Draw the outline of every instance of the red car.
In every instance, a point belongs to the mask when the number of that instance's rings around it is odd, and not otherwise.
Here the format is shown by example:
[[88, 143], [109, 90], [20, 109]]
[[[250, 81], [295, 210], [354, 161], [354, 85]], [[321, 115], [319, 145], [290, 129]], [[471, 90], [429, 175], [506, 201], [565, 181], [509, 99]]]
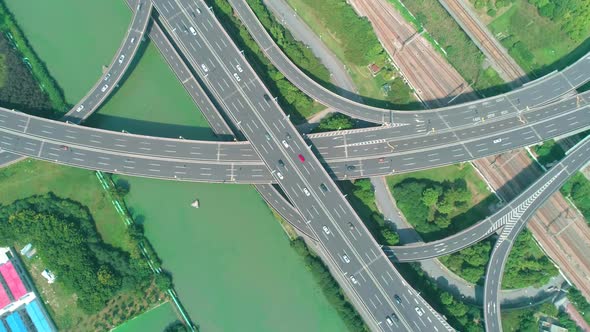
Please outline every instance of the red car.
[[301, 154], [299, 154], [298, 157], [301, 162], [305, 162], [305, 159], [303, 155]]

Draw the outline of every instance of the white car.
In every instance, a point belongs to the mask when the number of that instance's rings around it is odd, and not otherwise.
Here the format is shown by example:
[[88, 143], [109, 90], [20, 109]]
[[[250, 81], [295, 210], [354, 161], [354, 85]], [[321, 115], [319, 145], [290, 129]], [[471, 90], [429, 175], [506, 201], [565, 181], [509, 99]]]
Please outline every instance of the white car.
[[286, 140], [282, 140], [281, 142], [285, 148], [289, 148], [289, 145]]
[[503, 139], [499, 138], [494, 140], [493, 141], [494, 144], [498, 144], [499, 143], [503, 141], [501, 140]]
[[310, 193], [308, 189], [307, 188], [303, 188], [303, 192], [304, 192], [306, 196], [310, 196]]
[[351, 275], [350, 277], [349, 277], [352, 283], [354, 284], [358, 284], [358, 282], [355, 277]]
[[208, 72], [209, 71], [208, 67], [204, 64], [201, 64], [201, 67], [204, 72]]
[[389, 326], [393, 326], [393, 323], [392, 319], [388, 316], [386, 316], [386, 322]]
[[328, 227], [324, 225], [322, 228], [325, 233], [325, 234], [329, 234], [331, 233]]
[[110, 78], [111, 74], [109, 73], [107, 73], [104, 79], [104, 81], [106, 81]]
[[415, 307], [415, 310], [419, 316], [422, 316], [424, 314], [424, 310], [423, 309], [419, 307]]
[[190, 28], [189, 26], [189, 29], [192, 34], [196, 36], [197, 34], [196, 30], [191, 26]]
[[345, 263], [350, 263], [350, 261], [349, 257], [345, 254], [342, 256], [342, 260], [343, 259]]
[[118, 60], [118, 61], [120, 64], [124, 61], [125, 55], [121, 55]]
[[106, 84], [101, 88], [101, 92], [105, 92], [108, 88], [109, 87], [108, 84]]
[[240, 82], [241, 80], [238, 74], [237, 73], [233, 73], [233, 75], [236, 80], [236, 81]]
[[240, 65], [237, 65], [236, 68], [241, 74], [243, 71], [243, 70]]
[[81, 105], [77, 107], [76, 112], [79, 112], [84, 109], [84, 105]]
[[284, 178], [284, 177], [280, 172], [276, 172], [277, 177], [281, 180], [285, 179]]

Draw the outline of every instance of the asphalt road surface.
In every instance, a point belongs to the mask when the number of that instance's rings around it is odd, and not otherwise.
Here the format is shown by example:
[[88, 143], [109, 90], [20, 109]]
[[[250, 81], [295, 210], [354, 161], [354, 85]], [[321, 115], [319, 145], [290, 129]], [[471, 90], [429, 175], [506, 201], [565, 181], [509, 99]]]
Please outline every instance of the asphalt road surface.
[[504, 268], [510, 252], [516, 238], [524, 228], [528, 219], [533, 215], [535, 209], [530, 209], [531, 206], [540, 205], [536, 202], [543, 202], [550, 196], [544, 193], [559, 190], [566, 180], [578, 170], [584, 167], [590, 160], [590, 140], [588, 139], [571, 149], [568, 154], [562, 161], [543, 176], [542, 186], [538, 187], [536, 191], [527, 191], [526, 199], [521, 201], [520, 205], [510, 204], [516, 212], [520, 214], [519, 218], [512, 219], [504, 226], [494, 247], [487, 267], [484, 288], [484, 318], [486, 331], [491, 332], [502, 331], [501, 319], [499, 301], [499, 294]]

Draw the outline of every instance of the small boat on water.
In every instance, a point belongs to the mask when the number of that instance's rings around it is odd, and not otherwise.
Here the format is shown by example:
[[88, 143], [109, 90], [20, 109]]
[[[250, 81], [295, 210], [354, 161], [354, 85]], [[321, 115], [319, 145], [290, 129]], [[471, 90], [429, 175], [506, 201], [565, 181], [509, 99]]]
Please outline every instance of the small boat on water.
[[191, 203], [191, 206], [195, 208], [199, 208], [200, 206], [200, 201], [197, 199], [195, 200]]

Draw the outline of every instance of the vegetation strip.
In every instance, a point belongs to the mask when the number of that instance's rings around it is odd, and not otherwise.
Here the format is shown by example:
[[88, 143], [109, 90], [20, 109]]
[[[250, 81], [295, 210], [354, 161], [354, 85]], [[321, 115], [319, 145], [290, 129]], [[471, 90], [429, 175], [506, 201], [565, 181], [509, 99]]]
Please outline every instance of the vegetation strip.
[[49, 73], [45, 65], [38, 56], [28, 42], [15, 20], [13, 16], [5, 5], [4, 1], [0, 0], [0, 17], [2, 20], [0, 24], [0, 31], [6, 34], [23, 56], [23, 60], [30, 69], [33, 74], [40, 83], [42, 88], [47, 94], [51, 102], [54, 109], [59, 113], [65, 113], [69, 109], [62, 92], [57, 83]]

